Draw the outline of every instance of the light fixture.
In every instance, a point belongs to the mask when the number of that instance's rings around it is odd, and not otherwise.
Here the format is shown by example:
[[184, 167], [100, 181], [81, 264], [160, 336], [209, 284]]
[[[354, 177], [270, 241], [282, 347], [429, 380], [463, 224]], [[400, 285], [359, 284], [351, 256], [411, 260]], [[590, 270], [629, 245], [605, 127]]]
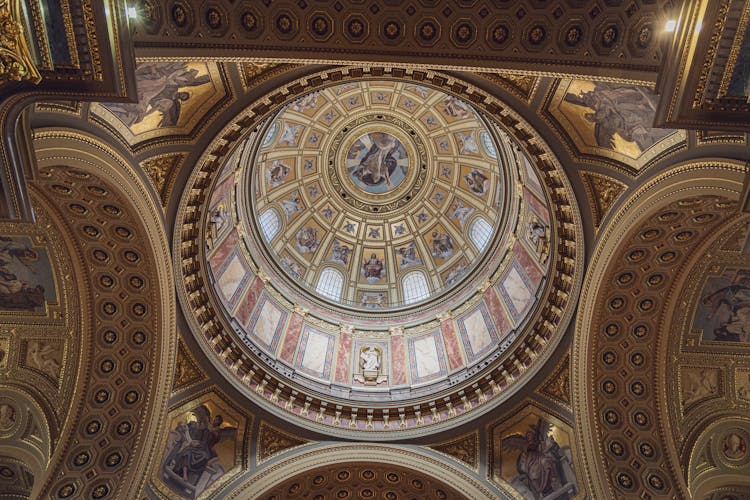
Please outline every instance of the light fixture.
[[137, 12], [135, 7], [131, 6], [129, 7], [127, 7], [127, 14], [128, 18], [132, 19], [136, 19], [137, 17]]
[[676, 20], [672, 19], [671, 19], [666, 22], [665, 28], [665, 32], [674, 32], [676, 28], [677, 22]]
[[696, 34], [699, 33], [702, 27], [702, 21], [699, 20], [696, 24], [695, 28], [695, 32]]

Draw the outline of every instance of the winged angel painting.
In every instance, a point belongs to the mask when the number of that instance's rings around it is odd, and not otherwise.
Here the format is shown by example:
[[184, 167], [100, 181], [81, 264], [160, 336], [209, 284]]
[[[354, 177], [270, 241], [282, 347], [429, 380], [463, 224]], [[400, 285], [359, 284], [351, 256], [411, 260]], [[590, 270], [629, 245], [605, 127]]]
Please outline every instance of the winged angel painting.
[[605, 82], [589, 82], [574, 80], [569, 85], [560, 104], [560, 110], [581, 135], [586, 145], [616, 152], [634, 158], [638, 157], [649, 148], [674, 132], [674, 130], [651, 128], [654, 120], [656, 97], [653, 91], [645, 87]]
[[[117, 117], [134, 135], [167, 127], [182, 127], [198, 107], [210, 100], [217, 91], [212, 83], [211, 70], [207, 64], [189, 64], [185, 62], [147, 62], [138, 64], [136, 68], [137, 90], [138, 103], [107, 103], [103, 106]], [[186, 112], [186, 107], [192, 110]]]
[[571, 451], [569, 446], [561, 447], [553, 436], [553, 425], [540, 416], [536, 423], [529, 426], [525, 433], [515, 433], [503, 438], [501, 442], [502, 451], [511, 453], [503, 453], [504, 459], [514, 451], [518, 453], [516, 460], [516, 469], [517, 473], [510, 481], [511, 485], [527, 499], [542, 500], [566, 500], [574, 498], [577, 492], [576, 482], [571, 463]]
[[179, 420], [169, 433], [161, 470], [162, 479], [170, 488], [188, 498], [196, 498], [222, 476], [227, 472], [216, 446], [223, 441], [235, 439], [237, 428], [226, 423], [220, 414], [213, 415], [207, 405], [203, 404], [193, 409], [186, 418]]

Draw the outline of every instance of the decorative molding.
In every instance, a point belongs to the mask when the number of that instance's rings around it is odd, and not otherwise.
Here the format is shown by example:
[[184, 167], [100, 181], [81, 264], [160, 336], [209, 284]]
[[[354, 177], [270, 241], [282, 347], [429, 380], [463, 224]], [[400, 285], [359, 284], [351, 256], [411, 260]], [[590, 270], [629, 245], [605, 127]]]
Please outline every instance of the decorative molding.
[[620, 196], [627, 188], [625, 184], [613, 178], [602, 174], [582, 170], [578, 172], [581, 177], [592, 213], [594, 226], [598, 229], [602, 221]]
[[570, 370], [570, 354], [566, 354], [554, 369], [552, 373], [542, 384], [538, 390], [539, 393], [562, 405], [569, 410], [571, 409], [571, 393]]
[[188, 153], [167, 153], [154, 156], [140, 162], [140, 166], [148, 176], [154, 186], [156, 191], [159, 195], [162, 206], [166, 206], [177, 175]]
[[260, 465], [274, 457], [310, 443], [310, 441], [286, 432], [272, 425], [265, 421], [261, 421], [259, 427], [256, 445], [256, 464]]
[[428, 447], [434, 450], [447, 455], [463, 463], [476, 472], [478, 471], [480, 461], [479, 452], [479, 430], [473, 432], [456, 438], [451, 440], [431, 445]]
[[41, 80], [41, 76], [33, 62], [23, 32], [21, 0], [0, 0], [0, 83], [26, 80], [37, 85]]
[[201, 381], [206, 380], [206, 376], [201, 369], [181, 339], [178, 342], [178, 346], [172, 388], [172, 394], [182, 391], [197, 384]]

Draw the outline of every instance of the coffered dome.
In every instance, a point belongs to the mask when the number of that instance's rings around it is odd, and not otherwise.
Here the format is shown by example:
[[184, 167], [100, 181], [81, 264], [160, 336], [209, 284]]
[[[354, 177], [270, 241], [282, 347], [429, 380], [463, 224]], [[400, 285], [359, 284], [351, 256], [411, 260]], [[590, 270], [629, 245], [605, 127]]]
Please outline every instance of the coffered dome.
[[443, 92], [416, 84], [389, 80], [372, 80], [337, 85], [309, 94], [284, 108], [272, 119], [262, 135], [248, 139], [241, 167], [247, 175], [241, 184], [243, 219], [262, 232], [260, 248], [295, 285], [302, 284], [308, 294], [362, 312], [390, 311], [437, 298], [461, 284], [479, 266], [496, 233], [502, 240], [508, 228], [508, 212], [518, 213], [508, 202], [515, 179], [507, 170], [507, 147], [468, 104]]

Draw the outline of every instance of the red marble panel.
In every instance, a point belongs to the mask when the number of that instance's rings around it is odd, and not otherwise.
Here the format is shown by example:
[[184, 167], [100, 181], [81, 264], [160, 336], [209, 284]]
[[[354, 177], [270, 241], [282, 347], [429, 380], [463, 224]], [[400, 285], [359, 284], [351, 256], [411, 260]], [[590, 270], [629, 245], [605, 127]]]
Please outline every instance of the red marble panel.
[[231, 189], [233, 185], [234, 176], [229, 176], [218, 184], [215, 188], [212, 194], [210, 206], [212, 207], [222, 199]]
[[542, 219], [545, 223], [549, 224], [549, 213], [547, 208], [543, 202], [538, 199], [536, 194], [528, 189], [529, 188], [523, 187], [524, 198], [533, 209], [540, 215]]
[[350, 369], [351, 359], [352, 335], [348, 333], [340, 333], [338, 341], [339, 343], [335, 369], [335, 381], [341, 383], [350, 383], [351, 381]]
[[503, 338], [511, 331], [511, 325], [504, 310], [501, 305], [500, 300], [495, 291], [495, 287], [491, 287], [486, 290], [483, 296], [485, 304], [495, 325], [499, 338]]
[[391, 386], [406, 385], [406, 350], [403, 336], [399, 335], [395, 335], [390, 337], [391, 343], [391, 367], [392, 375]]
[[449, 370], [452, 371], [464, 365], [465, 363], [460, 347], [454, 323], [452, 319], [443, 321], [440, 326], [443, 339], [449, 364]]
[[227, 257], [233, 250], [237, 244], [238, 240], [238, 234], [236, 228], [233, 228], [218, 246], [213, 254], [208, 260], [212, 270], [218, 269]]
[[294, 362], [294, 357], [299, 339], [304, 323], [304, 317], [297, 313], [293, 313], [289, 322], [286, 334], [283, 334], [283, 342], [279, 358], [291, 364]]
[[236, 314], [236, 318], [241, 325], [245, 326], [248, 322], [252, 312], [264, 287], [263, 283], [259, 278], [254, 277], [243, 297], [240, 298], [240, 304]]
[[542, 273], [537, 266], [531, 256], [520, 242], [516, 241], [514, 245], [513, 252], [521, 265], [524, 269], [529, 277], [536, 286], [542, 280]]

